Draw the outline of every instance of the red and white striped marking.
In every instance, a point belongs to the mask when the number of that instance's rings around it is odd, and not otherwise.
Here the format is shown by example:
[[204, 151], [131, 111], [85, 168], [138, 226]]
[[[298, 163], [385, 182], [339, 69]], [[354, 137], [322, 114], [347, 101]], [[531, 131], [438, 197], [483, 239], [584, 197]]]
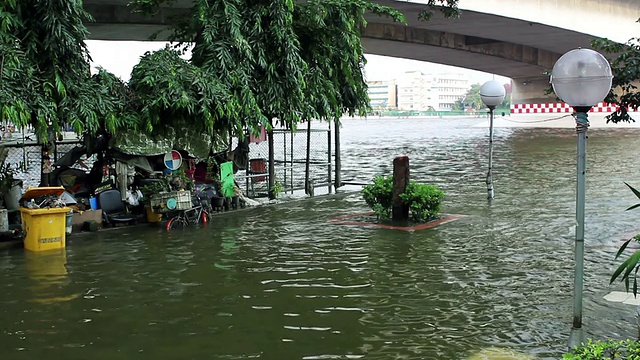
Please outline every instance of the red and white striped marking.
[[[512, 104], [510, 110], [511, 114], [525, 114], [548, 113], [573, 113], [574, 111], [572, 107], [565, 103], [546, 103], [542, 104]], [[594, 106], [593, 106], [590, 112], [601, 113], [609, 113], [617, 110], [617, 106], [605, 103], [600, 103]]]

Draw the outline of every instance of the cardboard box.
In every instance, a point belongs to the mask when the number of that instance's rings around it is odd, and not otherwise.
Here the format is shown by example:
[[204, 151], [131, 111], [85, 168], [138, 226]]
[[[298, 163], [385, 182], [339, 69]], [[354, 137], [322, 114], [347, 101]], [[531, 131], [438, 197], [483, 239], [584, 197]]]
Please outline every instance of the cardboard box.
[[72, 220], [73, 232], [77, 232], [82, 231], [82, 227], [85, 221], [95, 221], [98, 225], [99, 228], [102, 228], [102, 212], [101, 208], [96, 210], [88, 210], [80, 212], [74, 212]]

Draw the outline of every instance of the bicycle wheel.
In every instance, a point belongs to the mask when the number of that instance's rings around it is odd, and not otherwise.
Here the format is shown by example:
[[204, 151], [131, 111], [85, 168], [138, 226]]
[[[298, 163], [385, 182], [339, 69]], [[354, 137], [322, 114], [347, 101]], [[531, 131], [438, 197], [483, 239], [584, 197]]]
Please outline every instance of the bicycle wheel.
[[209, 220], [209, 216], [207, 212], [206, 211], [202, 211], [201, 213], [201, 217], [200, 221], [203, 225], [207, 225]]
[[166, 230], [169, 231], [173, 229], [175, 229], [179, 227], [183, 227], [185, 226], [185, 222], [184, 221], [181, 217], [177, 216], [175, 216], [168, 221], [166, 226]]

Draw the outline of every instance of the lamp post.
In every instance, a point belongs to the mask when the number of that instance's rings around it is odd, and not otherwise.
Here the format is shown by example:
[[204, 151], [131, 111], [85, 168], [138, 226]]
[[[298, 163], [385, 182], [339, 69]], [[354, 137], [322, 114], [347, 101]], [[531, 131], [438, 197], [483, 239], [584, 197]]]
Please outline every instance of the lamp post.
[[589, 49], [574, 49], [561, 56], [554, 65], [551, 76], [550, 81], [557, 96], [565, 102], [573, 107], [576, 113], [576, 130], [578, 135], [577, 150], [576, 220], [575, 245], [574, 299], [573, 310], [573, 320], [569, 343], [569, 348], [579, 345], [584, 341], [584, 335], [582, 327], [582, 306], [584, 255], [585, 184], [586, 176], [586, 140], [589, 123], [587, 114], [592, 106], [602, 101], [610, 91], [612, 82], [612, 74], [610, 66], [606, 58], [597, 52]]
[[493, 127], [494, 111], [495, 107], [502, 103], [505, 97], [505, 87], [494, 79], [483, 84], [480, 89], [480, 95], [483, 102], [489, 109], [490, 118], [489, 131], [489, 158], [488, 171], [486, 180], [488, 195], [488, 199], [493, 199], [494, 197], [493, 181], [492, 177], [493, 137]]

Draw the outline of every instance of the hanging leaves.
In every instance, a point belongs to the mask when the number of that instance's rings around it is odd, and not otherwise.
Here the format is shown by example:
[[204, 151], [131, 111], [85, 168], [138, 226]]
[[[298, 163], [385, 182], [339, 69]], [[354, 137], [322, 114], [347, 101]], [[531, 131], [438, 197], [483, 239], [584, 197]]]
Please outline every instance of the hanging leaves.
[[49, 128], [58, 131], [63, 127], [71, 125], [76, 132], [96, 133], [105, 130], [113, 133], [131, 119], [131, 113], [123, 113], [123, 99], [101, 80], [109, 76], [105, 71], [101, 71], [98, 77], [91, 77], [89, 63], [90, 59], [85, 42], [88, 33], [84, 23], [92, 19], [85, 11], [80, 0], [6, 0], [0, 3], [0, 40], [1, 54], [0, 120], [9, 121], [20, 127], [32, 126], [43, 139]]
[[597, 39], [593, 40], [592, 45], [595, 49], [610, 54], [609, 59], [613, 74], [612, 89], [604, 101], [608, 103], [617, 105], [617, 110], [606, 117], [608, 122], [616, 123], [623, 122], [636, 122], [630, 115], [628, 111], [636, 111], [640, 106], [640, 93], [638, 90], [637, 83], [640, 78], [640, 38], [632, 38], [625, 44], [617, 43], [607, 39]]
[[224, 133], [231, 126], [230, 122], [236, 112], [237, 105], [231, 96], [228, 88], [217, 77], [206, 71], [193, 65], [186, 60], [180, 57], [180, 52], [168, 48], [145, 54], [134, 68], [129, 84], [131, 92], [129, 96], [136, 96], [130, 99], [132, 106], [139, 115], [139, 121], [135, 127], [140, 130], [150, 133], [157, 133], [169, 127], [180, 128], [187, 127], [202, 133], [213, 135], [220, 132]]

